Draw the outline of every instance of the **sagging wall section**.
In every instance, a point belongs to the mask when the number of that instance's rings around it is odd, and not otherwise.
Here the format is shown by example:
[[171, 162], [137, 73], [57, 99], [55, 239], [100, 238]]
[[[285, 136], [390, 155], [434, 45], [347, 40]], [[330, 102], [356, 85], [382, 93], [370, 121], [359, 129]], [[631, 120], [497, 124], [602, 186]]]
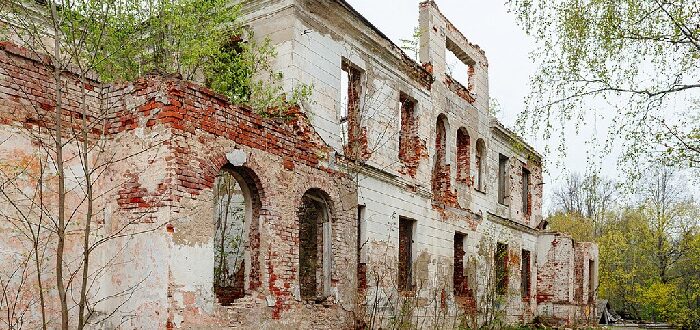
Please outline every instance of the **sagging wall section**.
[[[346, 275], [355, 271], [356, 221], [356, 186], [347, 174], [336, 169], [329, 157], [331, 150], [315, 133], [306, 116], [296, 108], [290, 108], [285, 119], [267, 119], [244, 107], [227, 104], [225, 98], [193, 83], [153, 76], [124, 85], [103, 85], [93, 79], [83, 86], [75, 75], [69, 71], [62, 73], [64, 135], [75, 140], [85, 108], [88, 112], [90, 168], [97, 169], [92, 185], [95, 192], [92, 242], [100, 242], [92, 253], [89, 300], [92, 327], [175, 328], [265, 327], [322, 328], [347, 328], [354, 323], [351, 312], [356, 304], [356, 279]], [[45, 59], [33, 56], [29, 51], [8, 43], [0, 48], [0, 134], [4, 137], [0, 149], [4, 183], [15, 168], [27, 168], [14, 191], [7, 190], [2, 202], [3, 210], [12, 210], [9, 201], [30, 191], [36, 192], [38, 182], [45, 184], [44, 202], [50, 216], [56, 207], [54, 153], [50, 147], [54, 135], [55, 89], [52, 68]], [[34, 311], [24, 315], [23, 324], [40, 326], [41, 317], [35, 308], [39, 294], [35, 277], [23, 275], [24, 282], [8, 267], [33, 248], [10, 222], [2, 221], [2, 275], [14, 289], [22, 289], [15, 308]], [[73, 212], [65, 260], [80, 260], [86, 205], [78, 144], [66, 144], [67, 202]], [[230, 241], [228, 248], [220, 249], [221, 216], [230, 210], [233, 215], [226, 224], [242, 223], [239, 233], [242, 262], [230, 261], [232, 269], [244, 269], [229, 276], [230, 282], [218, 281], [217, 251], [222, 250], [229, 259], [235, 257]], [[306, 220], [321, 224], [321, 237], [316, 246], [324, 261], [322, 266], [306, 266], [301, 261], [304, 251], [300, 244], [312, 233], [301, 226]], [[318, 270], [323, 283], [310, 289], [319, 294], [305, 295], [302, 277], [306, 267]], [[58, 300], [54, 291], [45, 291], [49, 328], [60, 319]], [[55, 283], [55, 260], [49, 252], [41, 261], [44, 283]], [[48, 249], [55, 249], [56, 237], [45, 230], [41, 239]], [[70, 305], [79, 298], [79, 280], [69, 285]], [[303, 211], [310, 197], [315, 203], [317, 217]], [[233, 196], [238, 206], [221, 207], [222, 197]], [[66, 263], [66, 272], [80, 272], [82, 263]], [[220, 189], [228, 177], [230, 190]], [[84, 90], [88, 103], [81, 102]]]

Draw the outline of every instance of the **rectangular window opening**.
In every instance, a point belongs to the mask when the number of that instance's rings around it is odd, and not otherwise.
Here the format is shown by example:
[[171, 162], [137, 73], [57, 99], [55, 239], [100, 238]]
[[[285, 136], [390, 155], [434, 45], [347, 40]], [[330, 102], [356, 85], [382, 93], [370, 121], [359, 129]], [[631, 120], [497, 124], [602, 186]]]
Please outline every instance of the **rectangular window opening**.
[[464, 272], [464, 258], [465, 254], [464, 247], [464, 243], [466, 236], [465, 234], [457, 232], [454, 236], [454, 241], [453, 282], [454, 292], [455, 296], [465, 296], [468, 292], [468, 283], [466, 274]]
[[496, 293], [500, 295], [504, 295], [507, 293], [508, 283], [508, 245], [504, 243], [497, 243], [495, 258], [495, 274]]
[[589, 260], [589, 272], [588, 277], [589, 285], [588, 300], [589, 304], [594, 302], [595, 294], [595, 277], [594, 279], [595, 273], [595, 261], [593, 260]]
[[341, 92], [340, 98], [341, 102], [340, 107], [340, 121], [343, 122], [347, 120], [348, 112], [349, 95], [350, 81], [349, 72], [343, 68], [341, 71], [341, 81], [340, 94]]
[[344, 59], [341, 66], [341, 74], [340, 99], [341, 101], [340, 116], [341, 121], [349, 121], [358, 116], [359, 116], [360, 98], [362, 90], [361, 87], [361, 81], [362, 71], [357, 67], [348, 61]]
[[412, 267], [412, 262], [413, 254], [412, 256], [413, 244], [413, 235], [415, 220], [401, 217], [399, 219], [399, 254], [398, 277], [398, 287], [399, 291], [409, 291], [413, 290]]
[[365, 220], [366, 205], [358, 205], [357, 224], [357, 265], [357, 269], [358, 289], [364, 289], [367, 287], [366, 268], [366, 264], [362, 258], [362, 249], [365, 243], [365, 238], [363, 234], [363, 228]]
[[474, 62], [456, 43], [449, 39], [446, 39], [446, 71], [449, 76], [466, 88], [471, 89], [472, 78], [474, 69]]
[[521, 292], [523, 299], [529, 299], [531, 292], [531, 255], [530, 251], [524, 249], [522, 250], [521, 267]]
[[340, 121], [342, 125], [343, 135], [345, 147], [345, 155], [353, 159], [360, 159], [365, 153], [363, 142], [363, 134], [361, 110], [361, 97], [362, 93], [361, 78], [363, 73], [361, 69], [344, 59], [341, 65], [341, 98]]
[[499, 159], [498, 182], [498, 203], [503, 204], [501, 205], [506, 205], [507, 197], [507, 173], [508, 157], [507, 157], [499, 153]]
[[409, 156], [405, 150], [409, 150], [417, 133], [417, 128], [415, 122], [415, 109], [416, 101], [412, 99], [404, 93], [400, 93], [400, 99], [399, 97], [401, 113], [400, 124], [399, 147], [400, 157], [402, 160], [406, 160], [405, 158]]
[[530, 171], [523, 167], [522, 172], [522, 210], [525, 215], [528, 216], [530, 215], [530, 211], [531, 209], [529, 204], [530, 202]]
[[483, 192], [485, 191], [484, 183], [485, 169], [484, 163], [485, 155], [485, 145], [483, 139], [478, 139], [476, 143], [476, 153], [475, 157], [476, 173], [476, 190]]

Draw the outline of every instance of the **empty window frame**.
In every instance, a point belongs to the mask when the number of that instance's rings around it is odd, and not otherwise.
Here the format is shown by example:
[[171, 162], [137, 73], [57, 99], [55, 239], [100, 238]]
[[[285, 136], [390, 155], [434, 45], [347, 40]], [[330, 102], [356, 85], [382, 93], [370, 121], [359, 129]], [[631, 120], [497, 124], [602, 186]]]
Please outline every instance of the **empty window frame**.
[[483, 192], [485, 189], [485, 184], [484, 180], [485, 174], [485, 161], [486, 157], [485, 150], [485, 143], [483, 139], [478, 139], [476, 143], [476, 155], [475, 159], [476, 173], [475, 171], [476, 177], [476, 189]]
[[253, 264], [251, 260], [254, 256], [249, 243], [250, 237], [257, 233], [255, 225], [259, 216], [261, 207], [260, 200], [254, 179], [254, 173], [248, 169], [229, 166], [225, 166], [216, 177], [214, 184], [214, 221], [215, 225], [214, 248], [214, 291], [219, 303], [224, 306], [231, 305], [236, 299], [244, 297], [247, 289], [253, 286], [250, 282], [251, 269]]
[[416, 101], [403, 93], [400, 93], [399, 101], [400, 103], [401, 119], [400, 117], [401, 123], [399, 139], [399, 159], [405, 162], [409, 162], [416, 157], [415, 153], [411, 153], [410, 151], [415, 150], [414, 144], [416, 140], [417, 132], [417, 127], [415, 115]]
[[458, 130], [457, 135], [457, 180], [463, 182], [470, 183], [470, 159], [471, 155], [470, 150], [470, 137], [466, 128], [463, 127]]
[[341, 71], [341, 75], [340, 84], [341, 82], [340, 91], [340, 107], [339, 118], [341, 122], [347, 121], [348, 111], [349, 95], [350, 85], [350, 81], [349, 72], [343, 69]]
[[343, 60], [341, 67], [340, 106], [340, 121], [347, 121], [351, 116], [359, 111], [361, 88], [361, 79], [362, 71], [348, 61]]
[[495, 263], [494, 280], [496, 287], [496, 293], [500, 295], [504, 295], [507, 293], [508, 285], [508, 245], [504, 243], [497, 243], [494, 259]]
[[508, 157], [507, 157], [499, 153], [498, 181], [498, 203], [503, 204], [501, 205], [506, 205], [507, 197], [507, 186], [508, 182], [507, 178], [508, 171], [507, 173], [508, 161]]
[[439, 114], [436, 124], [436, 129], [435, 152], [435, 160], [436, 166], [441, 166], [447, 164], [447, 150], [446, 137], [448, 124], [447, 123], [447, 117], [443, 114]]
[[530, 190], [531, 178], [530, 171], [524, 167], [522, 169], [522, 183], [521, 181], [522, 189], [522, 210], [524, 215], [529, 216], [530, 214]]
[[531, 289], [531, 255], [530, 251], [524, 249], [522, 250], [521, 265], [521, 294], [524, 300], [530, 297]]
[[357, 263], [358, 289], [362, 289], [366, 288], [367, 284], [366, 271], [366, 263], [363, 262], [362, 257], [362, 250], [365, 240], [363, 233], [363, 226], [365, 226], [365, 219], [366, 205], [358, 205], [357, 222], [357, 249], [356, 253]]
[[588, 271], [588, 279], [589, 283], [588, 300], [589, 303], [593, 303], [595, 298], [595, 292], [596, 288], [595, 283], [595, 261], [589, 259], [588, 266], [589, 266]]
[[399, 251], [398, 274], [398, 287], [399, 291], [411, 291], [413, 287], [412, 261], [413, 257], [413, 240], [415, 221], [411, 219], [400, 217], [399, 220]]
[[299, 224], [299, 281], [301, 297], [305, 299], [322, 299], [330, 295], [332, 258], [332, 243], [330, 213], [325, 195], [319, 191], [309, 190], [302, 198], [302, 204], [298, 210]]
[[462, 233], [457, 232], [454, 236], [453, 275], [453, 282], [454, 292], [455, 296], [462, 296], [468, 294], [468, 286], [467, 277], [464, 273], [464, 258], [465, 254], [464, 247], [464, 242], [467, 235]]
[[446, 40], [446, 52], [445, 56], [447, 73], [451, 78], [470, 90], [471, 90], [474, 82], [474, 69], [475, 61], [470, 58], [455, 42], [448, 38]]
[[362, 71], [348, 61], [343, 60], [341, 67], [341, 102], [340, 121], [347, 125], [343, 128], [346, 132], [345, 137], [346, 155], [352, 158], [358, 158], [363, 154], [361, 145], [363, 137], [362, 121], [361, 114], [361, 96], [362, 92], [361, 81]]

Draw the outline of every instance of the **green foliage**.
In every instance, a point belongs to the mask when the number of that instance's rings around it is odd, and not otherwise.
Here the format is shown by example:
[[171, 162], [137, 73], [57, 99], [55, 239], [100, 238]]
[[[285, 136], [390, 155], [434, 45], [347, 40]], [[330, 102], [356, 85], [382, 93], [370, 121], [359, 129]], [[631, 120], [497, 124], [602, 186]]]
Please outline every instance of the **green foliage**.
[[554, 230], [569, 233], [576, 241], [592, 241], [594, 238], [594, 226], [593, 221], [576, 213], [568, 213], [558, 212], [548, 218], [550, 228]]
[[211, 59], [204, 69], [207, 80], [207, 85], [214, 90], [225, 95], [234, 103], [247, 104], [262, 114], [272, 116], [284, 116], [284, 110], [289, 104], [296, 105], [308, 101], [312, 92], [312, 86], [303, 84], [296, 85], [289, 96], [285, 94], [282, 83], [284, 78], [282, 73], [274, 70], [271, 64], [278, 55], [269, 38], [265, 38], [262, 42], [258, 42], [251, 33], [246, 31], [248, 41], [223, 45], [221, 53]]
[[489, 105], [488, 112], [491, 116], [498, 118], [500, 117], [503, 111], [502, 107], [499, 101], [495, 98], [491, 97], [489, 101]]
[[[615, 310], [627, 318], [649, 321], [668, 322], [687, 328], [698, 328], [700, 324], [700, 211], [700, 205], [686, 194], [683, 178], [666, 169], [649, 171], [650, 179], [647, 183], [639, 186], [634, 194], [626, 197], [631, 201], [627, 205], [611, 204], [607, 206], [607, 211], [598, 215], [595, 220], [574, 209], [568, 212], [558, 212], [549, 217], [551, 229], [569, 233], [577, 240], [589, 241], [594, 240], [599, 246], [600, 257], [598, 294], [600, 298], [608, 299]], [[604, 191], [599, 191], [589, 198], [597, 199]]]
[[531, 127], [550, 139], [555, 131], [561, 134], [560, 149], [565, 150], [564, 129], [574, 126], [577, 130], [591, 120], [602, 117], [609, 123], [609, 136], [598, 151], [610, 151], [614, 144], [623, 146], [622, 162], [627, 164], [629, 172], [637, 172], [636, 164], [641, 159], [661, 160], [693, 168], [700, 168], [700, 122], [696, 113], [700, 107], [700, 84], [697, 79], [700, 72], [700, 2], [693, 0], [663, 1], [641, 0], [508, 0], [509, 4], [525, 31], [537, 41], [538, 47], [531, 57], [539, 64], [539, 71], [532, 78], [532, 92], [519, 122], [521, 131]]
[[215, 91], [228, 97], [232, 103], [248, 105], [262, 114], [274, 116], [283, 115], [287, 107], [307, 101], [311, 93], [311, 87], [306, 85], [294, 86], [289, 96], [284, 93], [282, 72], [273, 71], [272, 64], [278, 54], [268, 38], [258, 42], [249, 30], [243, 29], [240, 19], [240, 4], [233, 4], [227, 0], [77, 0], [69, 3], [60, 11], [59, 26], [65, 39], [63, 50], [71, 55], [71, 63], [89, 71], [97, 72], [103, 82], [130, 81], [149, 73], [171, 75], [206, 84]]
[[61, 11], [64, 16], [60, 21], [67, 43], [82, 52], [78, 64], [85, 63], [92, 64], [104, 81], [128, 81], [150, 72], [181, 75], [184, 79], [194, 80], [212, 59], [220, 57], [224, 51], [223, 45], [233, 36], [240, 35], [241, 31], [238, 20], [239, 14], [239, 5], [230, 5], [228, 1], [220, 0], [199, 1], [195, 0], [114, 0], [108, 1], [90, 0], [71, 1], [70, 6]]
[[419, 26], [415, 26], [413, 34], [410, 39], [400, 39], [401, 44], [400, 48], [407, 52], [413, 59], [417, 61], [419, 60], [420, 42], [421, 32]]

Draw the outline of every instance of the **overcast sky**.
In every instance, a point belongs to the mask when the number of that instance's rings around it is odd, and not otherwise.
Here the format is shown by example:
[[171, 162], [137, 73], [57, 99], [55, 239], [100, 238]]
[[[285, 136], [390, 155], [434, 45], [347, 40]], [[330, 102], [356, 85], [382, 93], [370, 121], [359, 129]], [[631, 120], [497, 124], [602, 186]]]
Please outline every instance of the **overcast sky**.
[[[529, 76], [535, 72], [536, 66], [530, 59], [530, 53], [535, 47], [533, 40], [527, 37], [520, 27], [516, 24], [514, 15], [509, 12], [504, 0], [436, 0], [440, 9], [455, 26], [473, 43], [477, 44], [485, 51], [489, 61], [490, 95], [500, 103], [502, 110], [498, 118], [511, 128], [518, 114], [523, 109], [524, 99], [529, 93]], [[347, 0], [351, 5], [396, 43], [400, 45], [400, 39], [406, 39], [411, 36], [418, 20], [418, 0]], [[545, 178], [545, 209], [549, 206], [548, 200], [552, 190], [557, 187], [567, 170], [582, 173], [586, 171], [588, 164], [585, 150], [589, 149], [585, 142], [587, 134], [605, 135], [604, 125], [588, 125], [581, 136], [577, 136], [573, 131], [567, 132], [567, 146], [569, 150], [561, 162], [554, 162], [561, 156], [555, 151], [545, 155], [544, 142], [530, 136], [525, 137], [539, 152], [543, 153], [547, 162], [547, 174]], [[613, 177], [617, 176], [614, 157], [608, 157], [603, 163], [603, 174]]]

